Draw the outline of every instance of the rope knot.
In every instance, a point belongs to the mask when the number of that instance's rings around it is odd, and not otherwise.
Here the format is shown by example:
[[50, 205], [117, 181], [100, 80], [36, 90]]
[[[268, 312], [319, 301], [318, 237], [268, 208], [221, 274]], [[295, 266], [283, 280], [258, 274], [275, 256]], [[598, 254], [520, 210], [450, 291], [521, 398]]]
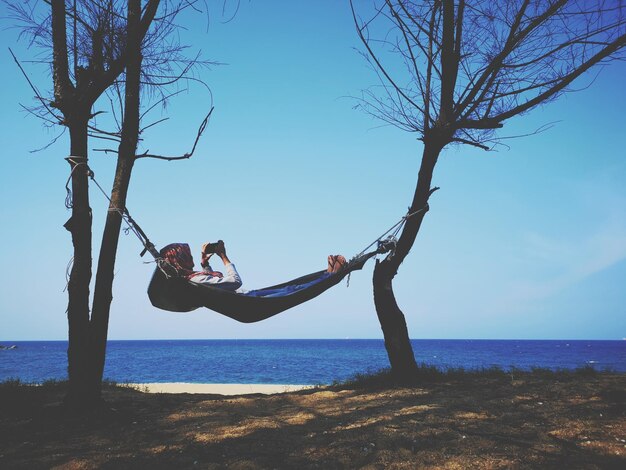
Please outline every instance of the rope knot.
[[395, 249], [397, 245], [397, 240], [395, 236], [390, 236], [386, 238], [378, 241], [378, 245], [377, 252], [383, 254], [381, 253], [391, 252], [395, 251]]

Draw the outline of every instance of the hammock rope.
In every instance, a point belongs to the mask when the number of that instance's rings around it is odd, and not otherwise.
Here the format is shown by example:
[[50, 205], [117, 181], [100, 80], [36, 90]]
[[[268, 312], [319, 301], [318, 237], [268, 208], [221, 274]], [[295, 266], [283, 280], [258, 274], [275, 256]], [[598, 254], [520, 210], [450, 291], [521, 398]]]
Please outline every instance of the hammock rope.
[[[131, 216], [126, 206], [122, 208], [113, 207], [113, 202], [109, 196], [96, 179], [94, 171], [88, 166], [86, 157], [76, 156], [70, 156], [64, 159], [73, 165], [70, 174], [66, 183], [66, 206], [68, 209], [72, 207], [72, 193], [69, 185], [72, 177], [77, 168], [84, 166], [88, 176], [108, 201], [110, 206], [108, 211], [117, 212], [127, 225], [124, 229], [125, 233], [132, 231], [144, 247], [139, 256], [143, 257], [147, 251], [152, 255], [158, 265], [167, 277], [171, 276], [161, 267], [165, 263], [170, 264], [161, 257], [159, 252], [143, 230]], [[368, 245], [360, 252], [350, 259], [347, 266], [360, 261], [362, 256], [371, 248], [376, 244], [378, 253], [394, 252], [397, 241], [397, 236], [408, 219], [428, 209], [428, 203], [423, 207], [413, 212], [408, 213], [377, 238]], [[350, 278], [348, 274], [348, 286]]]
[[[392, 251], [397, 241], [397, 236], [408, 219], [427, 209], [427, 204], [424, 207], [413, 212], [405, 215], [397, 222], [354, 257], [357, 258], [359, 257], [372, 247], [377, 244], [379, 248], [383, 248], [386, 246], [390, 246]], [[389, 249], [384, 251], [390, 251]]]
[[148, 251], [154, 258], [158, 262], [162, 259], [154, 244], [151, 242], [146, 234], [132, 217], [126, 207], [120, 208], [114, 207], [111, 199], [95, 178], [95, 172], [86, 164], [87, 158], [83, 157], [70, 156], [65, 159], [74, 166], [66, 183], [67, 198], [66, 196], [66, 207], [71, 208], [71, 190], [69, 187], [69, 183], [75, 170], [80, 166], [84, 166], [88, 176], [94, 183], [100, 191], [109, 202], [110, 206], [108, 211], [118, 213], [127, 226], [124, 230], [126, 234], [131, 231], [135, 234], [144, 247], [140, 255], [142, 258]]

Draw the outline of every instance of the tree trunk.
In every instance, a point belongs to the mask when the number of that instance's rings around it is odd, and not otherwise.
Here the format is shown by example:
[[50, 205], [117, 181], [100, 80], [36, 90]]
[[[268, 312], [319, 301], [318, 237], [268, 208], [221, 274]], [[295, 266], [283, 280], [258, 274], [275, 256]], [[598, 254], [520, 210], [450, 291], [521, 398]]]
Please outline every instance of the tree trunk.
[[91, 364], [91, 374], [90, 393], [95, 400], [100, 398], [105, 361], [109, 319], [116, 257], [122, 220], [120, 213], [125, 210], [128, 189], [135, 157], [139, 133], [140, 80], [141, 60], [141, 38], [139, 30], [140, 12], [140, 0], [128, 0], [128, 40], [127, 47], [128, 55], [126, 71], [125, 98], [125, 109], [115, 177], [111, 195], [111, 201], [105, 225], [99, 258], [94, 295], [93, 310], [90, 328], [91, 346], [90, 356]]
[[395, 274], [391, 274], [386, 268], [385, 261], [376, 263], [373, 276], [374, 292], [374, 302], [385, 340], [385, 344], [394, 379], [401, 383], [411, 382], [417, 371], [417, 366], [412, 348], [404, 315], [397, 305], [393, 291], [392, 280]]
[[411, 250], [424, 217], [428, 209], [427, 203], [431, 192], [430, 187], [435, 166], [439, 155], [444, 144], [434, 139], [426, 139], [417, 184], [412, 203], [409, 210], [409, 214], [425, 209], [408, 218], [404, 226], [396, 247], [384, 260], [376, 263], [373, 278], [374, 302], [385, 340], [385, 345], [388, 355], [394, 379], [401, 383], [410, 383], [414, 381], [417, 366], [412, 348], [404, 315], [397, 304], [393, 290], [393, 280], [400, 265]]
[[123, 210], [125, 206], [128, 187], [133, 165], [132, 159], [122, 158], [118, 159], [113, 189], [111, 195], [111, 203], [107, 215], [98, 262], [94, 295], [92, 317], [90, 327], [90, 395], [97, 400], [100, 396], [105, 360], [110, 308], [113, 296], [112, 291], [114, 276], [115, 263], [121, 227], [122, 219], [116, 209]]
[[87, 404], [88, 370], [89, 288], [92, 271], [92, 260], [91, 256], [92, 240], [91, 226], [92, 216], [89, 204], [87, 161], [87, 118], [74, 120], [69, 124], [70, 132], [72, 161], [70, 163], [72, 170], [71, 184], [72, 190], [72, 215], [64, 226], [71, 233], [74, 250], [73, 262], [68, 285], [68, 306], [67, 310], [68, 324], [68, 365], [69, 389], [64, 403], [73, 408], [82, 408]]

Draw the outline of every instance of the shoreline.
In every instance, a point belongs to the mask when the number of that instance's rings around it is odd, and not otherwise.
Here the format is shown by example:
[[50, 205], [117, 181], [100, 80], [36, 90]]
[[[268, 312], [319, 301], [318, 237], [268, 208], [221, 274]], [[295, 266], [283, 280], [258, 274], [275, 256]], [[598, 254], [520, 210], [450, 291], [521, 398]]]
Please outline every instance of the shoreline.
[[313, 388], [313, 385], [286, 384], [231, 384], [175, 382], [168, 382], [166, 383], [132, 383], [124, 384], [130, 387], [135, 388], [141, 392], [152, 394], [156, 393], [179, 394], [183, 393], [192, 394], [208, 394], [231, 395], [262, 394], [266, 395], [273, 394], [293, 392], [301, 390]]

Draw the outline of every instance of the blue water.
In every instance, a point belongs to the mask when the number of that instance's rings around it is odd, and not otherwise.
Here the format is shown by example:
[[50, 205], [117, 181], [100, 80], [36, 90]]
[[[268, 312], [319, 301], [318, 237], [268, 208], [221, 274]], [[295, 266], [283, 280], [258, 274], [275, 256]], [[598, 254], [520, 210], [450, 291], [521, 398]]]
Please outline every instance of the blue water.
[[[326, 384], [348, 378], [359, 372], [376, 371], [389, 365], [382, 340], [162, 340], [158, 341], [109, 341], [104, 378], [119, 382], [266, 383], [286, 384]], [[412, 340], [417, 361], [443, 368], [460, 367], [472, 369], [498, 366], [504, 369], [542, 367], [552, 369], [572, 369], [590, 365], [599, 370], [608, 369], [626, 373], [626, 341], [462, 340]], [[51, 379], [66, 379], [67, 343], [60, 341], [4, 342], [4, 346], [15, 344], [17, 348], [8, 350], [0, 349], [0, 381], [15, 377], [25, 382], [40, 382]]]

